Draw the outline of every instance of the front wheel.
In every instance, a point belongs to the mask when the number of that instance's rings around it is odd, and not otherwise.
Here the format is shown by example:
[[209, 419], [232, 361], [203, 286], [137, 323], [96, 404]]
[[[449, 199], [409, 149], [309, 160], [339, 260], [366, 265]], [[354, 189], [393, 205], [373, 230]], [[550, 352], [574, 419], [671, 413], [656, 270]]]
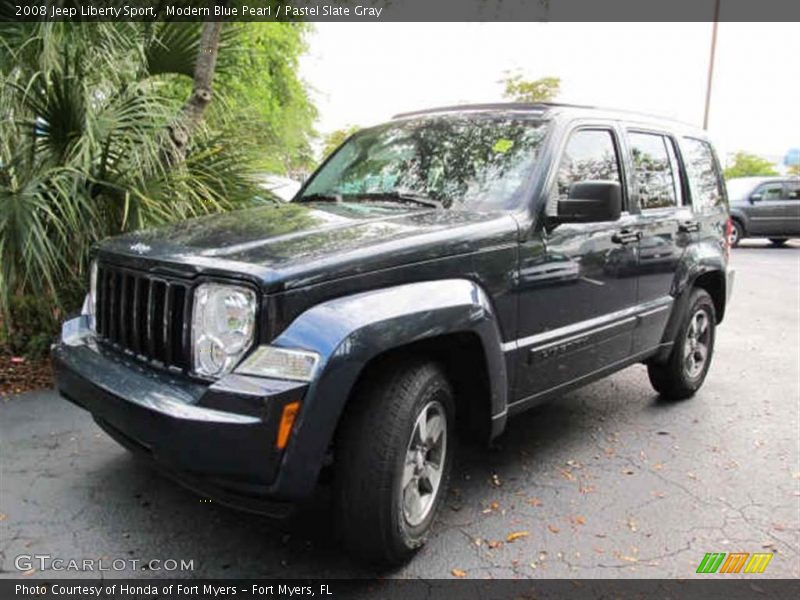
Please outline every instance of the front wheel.
[[394, 366], [387, 364], [384, 368], [368, 377], [354, 397], [337, 435], [335, 454], [335, 501], [339, 527], [346, 546], [355, 554], [372, 563], [397, 564], [405, 562], [424, 544], [444, 495], [455, 448], [454, 440], [455, 406], [451, 387], [443, 372], [436, 364], [428, 362], [412, 362]]
[[712, 299], [705, 290], [697, 288], [693, 290], [689, 299], [689, 309], [681, 325], [668, 360], [664, 363], [648, 363], [649, 379], [654, 388], [665, 400], [681, 400], [691, 397], [702, 385], [709, 369], [714, 349], [716, 320], [715, 309]]

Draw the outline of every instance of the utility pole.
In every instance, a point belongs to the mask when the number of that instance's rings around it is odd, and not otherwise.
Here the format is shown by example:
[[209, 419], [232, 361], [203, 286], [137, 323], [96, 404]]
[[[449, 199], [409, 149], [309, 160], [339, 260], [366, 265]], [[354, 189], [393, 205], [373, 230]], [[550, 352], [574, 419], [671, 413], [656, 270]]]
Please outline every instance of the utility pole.
[[720, 6], [720, 0], [715, 0], [715, 5], [713, 27], [708, 72], [704, 114], [703, 125], [704, 130], [708, 129], [709, 114], [710, 106], [715, 58]]

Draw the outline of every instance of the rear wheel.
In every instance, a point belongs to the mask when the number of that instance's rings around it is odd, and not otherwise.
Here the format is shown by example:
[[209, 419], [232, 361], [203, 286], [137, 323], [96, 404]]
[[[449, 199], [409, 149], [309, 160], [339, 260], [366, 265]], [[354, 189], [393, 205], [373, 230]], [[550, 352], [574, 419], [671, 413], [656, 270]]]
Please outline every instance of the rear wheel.
[[740, 222], [736, 220], [732, 220], [732, 225], [730, 234], [729, 238], [729, 242], [731, 247], [736, 247], [744, 237], [745, 234], [744, 229]]
[[370, 562], [399, 564], [409, 559], [425, 542], [445, 491], [454, 452], [455, 405], [452, 390], [444, 374], [436, 364], [428, 362], [412, 362], [386, 368], [374, 374], [361, 386], [346, 414], [336, 440], [335, 498], [338, 521], [344, 542], [351, 552]]
[[705, 290], [698, 288], [692, 291], [689, 301], [689, 309], [681, 325], [670, 356], [665, 363], [648, 363], [648, 373], [650, 381], [656, 391], [664, 398], [670, 400], [679, 400], [691, 397], [702, 386], [710, 365], [714, 349], [716, 319], [713, 301]]
[[786, 244], [787, 240], [787, 238], [769, 238], [769, 240], [772, 245], [776, 247], [780, 247]]

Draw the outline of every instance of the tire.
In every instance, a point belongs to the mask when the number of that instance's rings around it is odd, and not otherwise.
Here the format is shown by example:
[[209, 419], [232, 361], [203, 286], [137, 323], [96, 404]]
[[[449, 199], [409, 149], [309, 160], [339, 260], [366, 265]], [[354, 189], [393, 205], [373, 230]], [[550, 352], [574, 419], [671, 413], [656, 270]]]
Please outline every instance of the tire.
[[777, 247], [781, 247], [785, 245], [787, 241], [787, 238], [769, 238], [769, 240], [772, 246]]
[[738, 246], [741, 241], [745, 236], [745, 232], [743, 226], [739, 221], [734, 219], [732, 222], [732, 227], [730, 237], [730, 245], [732, 248]]
[[648, 363], [648, 376], [653, 387], [664, 400], [682, 400], [693, 396], [702, 385], [709, 369], [713, 355], [715, 337], [716, 317], [714, 304], [709, 294], [704, 289], [696, 288], [690, 293], [689, 308], [681, 324], [671, 354], [665, 363]]
[[[367, 378], [351, 400], [336, 437], [334, 494], [335, 510], [341, 537], [349, 551], [365, 561], [388, 566], [405, 563], [425, 543], [438, 509], [446, 492], [455, 446], [455, 405], [452, 389], [442, 370], [432, 362], [414, 361], [385, 366]], [[422, 422], [428, 432], [427, 438], [420, 441]], [[424, 448], [414, 449], [423, 441]]]

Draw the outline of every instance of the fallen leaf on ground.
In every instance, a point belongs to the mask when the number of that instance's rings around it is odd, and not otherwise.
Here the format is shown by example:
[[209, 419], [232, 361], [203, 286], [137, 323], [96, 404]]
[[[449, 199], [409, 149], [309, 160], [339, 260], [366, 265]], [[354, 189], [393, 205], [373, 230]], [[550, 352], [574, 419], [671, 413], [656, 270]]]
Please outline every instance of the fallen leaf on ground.
[[560, 532], [560, 530], [557, 526], [550, 524], [549, 526], [548, 524], [548, 528], [552, 533], [556, 534]]
[[509, 534], [506, 539], [507, 543], [511, 543], [518, 539], [530, 536], [528, 531], [517, 531]]
[[463, 570], [455, 568], [451, 570], [451, 573], [454, 577], [463, 578], [467, 576], [467, 573]]
[[502, 486], [502, 482], [500, 478], [497, 474], [492, 474], [491, 479], [492, 484], [496, 487], [498, 487]]
[[587, 521], [586, 517], [580, 516], [576, 516], [573, 520], [573, 522], [577, 525], [585, 525]]
[[488, 541], [487, 546], [491, 549], [496, 549], [502, 547], [503, 543], [504, 542], [497, 540], [493, 540], [495, 541]]
[[579, 489], [580, 493], [585, 494], [594, 493], [597, 489], [593, 486], [585, 486], [580, 488]]
[[529, 499], [528, 499], [527, 503], [532, 506], [534, 507], [538, 507], [542, 505], [542, 501], [538, 498], [534, 497]]
[[619, 559], [627, 562], [636, 563], [638, 562], [638, 559], [635, 557], [619, 554], [617, 556]]
[[570, 471], [563, 469], [560, 470], [562, 477], [570, 481], [574, 481], [577, 479], [576, 478]]
[[635, 519], [631, 518], [629, 518], [627, 522], [628, 527], [632, 532], [636, 532], [638, 529], [637, 523]]

